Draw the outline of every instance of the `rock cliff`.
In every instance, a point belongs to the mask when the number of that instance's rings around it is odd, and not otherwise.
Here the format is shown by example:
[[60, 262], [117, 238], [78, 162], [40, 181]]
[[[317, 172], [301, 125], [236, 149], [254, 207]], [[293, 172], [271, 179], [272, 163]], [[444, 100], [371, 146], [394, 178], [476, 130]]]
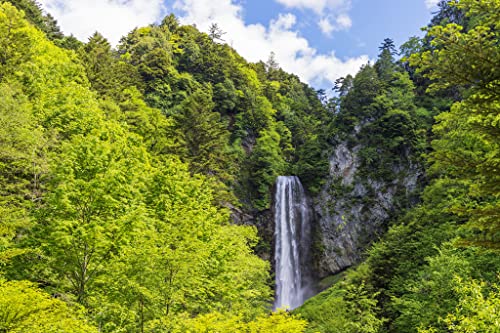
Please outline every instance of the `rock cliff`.
[[367, 246], [379, 236], [383, 231], [392, 215], [402, 206], [412, 204], [416, 201], [414, 195], [418, 187], [422, 174], [418, 165], [412, 163], [409, 159], [403, 158], [393, 165], [390, 179], [375, 179], [366, 174], [360, 175], [360, 161], [357, 153], [363, 148], [359, 145], [349, 146], [348, 141], [343, 141], [336, 146], [329, 160], [330, 165], [329, 176], [320, 193], [313, 199], [317, 227], [315, 249], [317, 259], [317, 269], [320, 277], [336, 273], [358, 262]]

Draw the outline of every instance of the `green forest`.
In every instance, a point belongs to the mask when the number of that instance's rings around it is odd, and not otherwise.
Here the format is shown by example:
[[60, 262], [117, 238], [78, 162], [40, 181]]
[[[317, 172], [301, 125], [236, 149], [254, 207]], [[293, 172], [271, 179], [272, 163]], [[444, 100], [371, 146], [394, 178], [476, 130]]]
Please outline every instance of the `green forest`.
[[[266, 62], [249, 63], [222, 39], [223, 31], [214, 23], [207, 34], [190, 25], [182, 25], [172, 13], [159, 23], [134, 29], [115, 48], [98, 31], [84, 43], [63, 33], [55, 19], [34, 0], [0, 0], [0, 332], [95, 332], [388, 333], [392, 332], [435, 333], [500, 333], [500, 0], [464, 0], [442, 1], [422, 37], [413, 37], [398, 48], [390, 38], [382, 40], [377, 61], [364, 65], [356, 75], [340, 78], [335, 84], [333, 97], [300, 81], [298, 76], [283, 71], [272, 53]], [[359, 148], [357, 179], [385, 182], [408, 175], [410, 167], [394, 172], [401, 164], [420, 170], [419, 183], [412, 196], [396, 192], [395, 207], [377, 237], [372, 237], [357, 264], [328, 278], [320, 292], [294, 311], [273, 310], [272, 225], [266, 216], [272, 209], [273, 186], [279, 175], [297, 175], [312, 198], [328, 184], [330, 154], [341, 141]], [[329, 191], [346, 191], [342, 184], [333, 184]], [[319, 253], [323, 245], [316, 240], [312, 250]]]

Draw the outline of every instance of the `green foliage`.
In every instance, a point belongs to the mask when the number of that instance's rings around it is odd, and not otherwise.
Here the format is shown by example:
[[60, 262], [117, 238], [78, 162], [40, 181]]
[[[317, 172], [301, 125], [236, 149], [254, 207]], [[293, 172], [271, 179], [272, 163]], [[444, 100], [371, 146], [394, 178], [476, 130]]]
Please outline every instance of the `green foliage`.
[[225, 82], [217, 83], [214, 87], [214, 93], [213, 100], [215, 104], [218, 111], [222, 114], [229, 114], [234, 113], [239, 102], [240, 96], [239, 91], [235, 87], [233, 82], [227, 78], [223, 81]]
[[[269, 153], [268, 160], [279, 155], [279, 159], [298, 166], [290, 170], [303, 177], [307, 187], [317, 189], [327, 169], [322, 154], [326, 147], [326, 125], [328, 121], [326, 111], [310, 88], [301, 83], [295, 76], [287, 74], [280, 69], [249, 64], [227, 45], [219, 43], [222, 35], [215, 27], [211, 35], [203, 34], [191, 26], [181, 26], [171, 17], [160, 25], [137, 29], [124, 38], [119, 48], [122, 59], [132, 65], [142, 77], [145, 99], [150, 106], [157, 108], [175, 121], [177, 146], [169, 151], [181, 156], [182, 160], [189, 163], [192, 172], [199, 172], [210, 177], [221, 194], [217, 200], [224, 205], [228, 202], [248, 210], [263, 209], [269, 205], [268, 194], [275, 180], [260, 180], [251, 167], [257, 159], [264, 159], [263, 155]], [[261, 149], [256, 153], [252, 152], [263, 133], [277, 132], [281, 152]], [[283, 168], [274, 168], [274, 172], [264, 172], [270, 175], [277, 175], [276, 171], [285, 172]], [[269, 141], [268, 135], [259, 142]]]
[[[173, 66], [172, 53], [179, 52], [166, 26], [176, 27], [175, 22], [156, 27], [137, 29], [122, 43], [127, 50], [119, 58], [100, 35], [96, 35], [76, 54], [59, 48], [47, 40], [43, 33], [29, 25], [14, 7], [7, 3], [0, 6], [0, 43], [3, 47], [0, 81], [0, 158], [2, 197], [0, 204], [0, 250], [1, 276], [11, 280], [2, 284], [1, 310], [6, 314], [2, 329], [18, 332], [93, 331], [84, 318], [95, 323], [102, 332], [141, 332], [147, 330], [166, 331], [183, 327], [182, 321], [216, 313], [227, 318], [237, 317], [253, 333], [276, 325], [300, 331], [305, 323], [284, 315], [263, 319], [271, 297], [269, 264], [253, 255], [253, 247], [258, 243], [256, 228], [229, 225], [229, 211], [214, 205], [221, 193], [217, 181], [231, 183], [236, 172], [232, 161], [240, 161], [242, 149], [231, 141], [228, 120], [214, 109], [211, 83], [198, 83], [187, 73], [179, 74]], [[177, 95], [160, 110], [149, 106], [144, 100], [153, 101], [172, 76]], [[281, 156], [280, 147], [289, 146], [290, 132], [282, 125], [272, 136], [276, 146], [271, 153]], [[29, 283], [20, 280], [36, 281], [43, 289], [62, 300], [52, 299]], [[248, 81], [254, 79], [250, 72], [243, 75]]]
[[140, 86], [140, 78], [136, 68], [124, 61], [118, 58], [116, 53], [112, 49], [108, 41], [100, 34], [96, 32], [89, 39], [88, 43], [83, 46], [79, 49], [79, 54], [84, 66], [92, 88], [102, 97], [111, 98], [116, 101], [122, 101], [128, 97], [123, 95], [123, 90], [135, 86]]
[[318, 134], [311, 134], [306, 140], [304, 144], [300, 146], [297, 152], [298, 158], [294, 165], [294, 171], [303, 182], [308, 185], [308, 189], [313, 193], [318, 193], [323, 185], [325, 176], [327, 173], [329, 166], [328, 160], [325, 155], [325, 151], [326, 151], [323, 139]]
[[[169, 154], [179, 151], [179, 143], [175, 135], [175, 124], [174, 119], [167, 118], [157, 109], [149, 107], [143, 98], [142, 94], [134, 87], [122, 90], [120, 101], [118, 103], [119, 111], [116, 111], [117, 115], [112, 113], [116, 106], [114, 103], [107, 100], [103, 101], [100, 106], [110, 119], [120, 120], [122, 124], [128, 127], [130, 131], [141, 136], [148, 151], [154, 155]], [[106, 110], [109, 106], [111, 110]]]
[[[252, 228], [225, 225], [229, 214], [212, 206], [213, 196], [207, 182], [191, 177], [185, 165], [175, 161], [163, 161], [161, 166], [154, 171], [148, 182], [149, 190], [145, 200], [149, 214], [134, 230], [133, 236], [112, 259], [105, 271], [95, 282], [99, 289], [92, 301], [97, 306], [104, 304], [96, 318], [110, 333], [119, 330], [136, 332], [146, 327], [154, 327], [159, 330], [166, 330], [184, 317], [205, 314], [215, 311], [227, 314], [239, 314], [247, 320], [262, 312], [269, 299], [267, 264], [253, 255], [249, 247], [256, 244], [256, 231]], [[123, 320], [123, 315], [129, 319]]]
[[374, 67], [377, 72], [378, 76], [383, 83], [387, 83], [391, 81], [394, 72], [396, 68], [393, 56], [395, 52], [395, 48], [394, 43], [391, 39], [385, 38], [384, 42], [380, 48], [381, 52], [377, 61], [374, 66]]
[[0, 62], [2, 66], [0, 70], [0, 79], [11, 84], [17, 84], [24, 94], [30, 98], [33, 112], [38, 124], [58, 135], [58, 139], [65, 139], [74, 134], [89, 131], [97, 126], [101, 121], [96, 102], [88, 88], [88, 82], [82, 67], [77, 61], [74, 53], [58, 48], [48, 41], [42, 33], [28, 24], [22, 17], [21, 13], [15, 10], [8, 2], [0, 6], [0, 44], [3, 50]]
[[[397, 69], [389, 76], [390, 54], [382, 48], [381, 57], [375, 66], [380, 83], [377, 95], [357, 89], [356, 83], [368, 84], [369, 70], [365, 67], [352, 82], [347, 81], [340, 97], [340, 110], [336, 122], [341, 125], [338, 135], [351, 133], [354, 126], [361, 123], [360, 135], [350, 139], [352, 145], [361, 144], [359, 155], [365, 168], [365, 178], [387, 171], [393, 162], [412, 156], [407, 151], [421, 153], [427, 150], [429, 183], [422, 195], [422, 202], [394, 220], [387, 233], [370, 248], [364, 263], [353, 271], [362, 280], [349, 278], [307, 302], [299, 312], [305, 311], [313, 327], [334, 316], [336, 322], [350, 324], [367, 316], [354, 317], [345, 312], [357, 302], [345, 300], [344, 292], [363, 287], [376, 302], [373, 316], [384, 323], [378, 330], [385, 332], [498, 332], [498, 298], [497, 275], [499, 271], [498, 249], [498, 136], [499, 92], [498, 88], [499, 20], [500, 7], [498, 1], [472, 1], [440, 2], [440, 10], [427, 30], [427, 36], [422, 40], [413, 39], [402, 48], [406, 59], [401, 63], [411, 76]], [[332, 297], [340, 309], [323, 317], [318, 315], [334, 305], [321, 306], [329, 301], [328, 297]], [[417, 99], [412, 96], [413, 85], [409, 78], [416, 84]], [[431, 133], [432, 116], [442, 111], [437, 117]], [[449, 110], [450, 98], [456, 100]], [[386, 179], [392, 175], [381, 173]], [[338, 320], [336, 313], [344, 313]], [[425, 141], [432, 141], [429, 148]]]
[[[351, 211], [352, 203], [359, 203], [363, 205], [362, 214], [371, 209], [384, 210], [388, 217], [395, 217], [405, 209], [419, 201], [419, 194], [423, 186], [422, 182], [424, 165], [422, 155], [429, 146], [427, 137], [431, 127], [426, 110], [422, 108], [418, 109], [416, 104], [415, 85], [400, 63], [393, 58], [394, 46], [392, 40], [386, 39], [383, 45], [378, 59], [374, 66], [366, 65], [353, 77], [343, 78], [337, 81], [335, 90], [340, 94], [332, 103], [334, 117], [331, 123], [330, 142], [337, 147], [336, 154], [345, 154], [342, 152], [346, 147], [352, 155], [352, 163], [349, 156], [341, 157], [340, 163], [345, 163], [344, 175], [339, 175], [337, 180], [330, 180], [330, 194], [334, 197], [333, 202], [345, 202], [344, 208]], [[352, 174], [353, 186], [345, 188], [337, 186], [344, 176]], [[356, 246], [361, 247], [368, 245], [372, 240], [360, 240]], [[388, 225], [379, 225], [380, 230], [384, 230]], [[359, 194], [359, 190], [364, 188], [365, 193]], [[386, 201], [390, 202], [389, 208]]]
[[[471, 332], [497, 332], [500, 328], [500, 324], [498, 321], [498, 312], [500, 309], [500, 302], [498, 285], [487, 286], [484, 282], [478, 282], [474, 280], [470, 282], [464, 283], [460, 278], [456, 278], [456, 285], [455, 292], [460, 295], [460, 301], [455, 310], [446, 316], [447, 317], [443, 320], [448, 332], [466, 333]], [[431, 328], [423, 330], [419, 330], [419, 333], [424, 333], [437, 332], [436, 328]]]
[[65, 332], [78, 333], [85, 333], [98, 332], [98, 328], [89, 324], [85, 318], [84, 308], [76, 305], [69, 305], [63, 301], [53, 298], [36, 287], [33, 283], [25, 281], [8, 281], [0, 280], [0, 332], [15, 332], [50, 333], [61, 333]]
[[[42, 33], [29, 25], [22, 18], [22, 14], [6, 2], [0, 6], [0, 43], [5, 45], [0, 75], [2, 94], [1, 110], [2, 128], [2, 190], [1, 225], [4, 232], [2, 236], [2, 251], [8, 247], [7, 243], [20, 238], [30, 226], [30, 219], [28, 213], [41, 201], [45, 183], [44, 179], [48, 171], [49, 151], [56, 149], [58, 141], [66, 138], [77, 131], [84, 131], [99, 124], [101, 118], [96, 114], [97, 106], [86, 86], [86, 80], [81, 67], [74, 62], [75, 58], [69, 52], [61, 50], [46, 40]], [[13, 248], [2, 254], [2, 262], [25, 251]]]
[[496, 1], [487, 2], [469, 1], [462, 1], [453, 5], [458, 9], [464, 11], [471, 20], [467, 31], [461, 26], [455, 23], [451, 23], [444, 26], [435, 26], [428, 29], [428, 35], [432, 40], [433, 49], [411, 57], [410, 61], [432, 81], [429, 90], [446, 89], [454, 85], [464, 91], [464, 100], [454, 104], [450, 111], [439, 116], [434, 132], [439, 136], [433, 143], [434, 152], [430, 155], [434, 170], [442, 170], [446, 177], [464, 182], [469, 187], [468, 196], [461, 201], [456, 201], [452, 209], [456, 214], [469, 218], [469, 229], [478, 235], [464, 237], [470, 242], [492, 247], [498, 247], [498, 235], [500, 228], [498, 216], [500, 205], [499, 197], [500, 181], [498, 170], [500, 148], [498, 144], [499, 133], [498, 124], [500, 86], [498, 84], [500, 76], [497, 64], [500, 60], [500, 49], [498, 45], [500, 27], [499, 22], [500, 4]]
[[44, 139], [42, 131], [36, 124], [31, 113], [31, 106], [27, 98], [17, 89], [3, 83], [0, 87], [0, 185], [0, 235], [0, 262], [7, 260], [9, 256], [8, 249], [20, 228], [25, 228], [29, 223], [28, 212], [34, 200], [39, 196], [37, 176], [43, 163], [42, 154]]
[[[146, 153], [139, 138], [129, 135], [116, 125], [107, 124], [106, 131], [98, 131], [86, 136], [76, 136], [62, 146], [61, 153], [57, 156], [52, 174], [53, 178], [49, 188], [50, 194], [45, 197], [47, 207], [41, 211], [43, 215], [40, 228], [35, 231], [44, 238], [43, 251], [53, 258], [52, 264], [59, 281], [68, 281], [72, 284], [68, 288], [77, 297], [77, 301], [84, 304], [96, 277], [100, 274], [108, 260], [130, 239], [131, 233], [142, 218], [140, 203], [142, 186], [149, 168]], [[141, 174], [136, 173], [141, 169]]]
[[267, 98], [261, 96], [257, 96], [247, 112], [240, 114], [241, 119], [238, 119], [238, 124], [244, 132], [244, 135], [249, 135], [255, 137], [263, 130], [269, 128], [273, 122], [273, 117], [277, 111], [273, 109], [272, 105]]
[[37, 1], [31, 0], [14, 0], [16, 1], [1, 0], [0, 4], [8, 2], [15, 6], [18, 10], [23, 11], [27, 20], [36, 27], [45, 33], [48, 39], [54, 41], [64, 47], [67, 37], [64, 36], [57, 24], [57, 21], [49, 14], [44, 14], [40, 6]]
[[366, 266], [358, 268], [358, 272], [351, 272], [347, 274], [344, 281], [340, 282], [330, 289], [321, 293], [308, 301], [296, 311], [311, 323], [305, 332], [322, 332], [326, 333], [355, 332], [378, 332], [384, 322], [377, 317], [376, 312], [377, 301], [376, 298], [377, 294], [365, 286], [363, 281], [369, 273], [365, 270]]
[[[455, 249], [448, 244], [444, 244], [438, 255], [428, 259], [428, 265], [424, 266], [414, 279], [407, 281], [406, 291], [402, 297], [394, 299], [394, 306], [399, 310], [401, 314], [394, 323], [394, 330], [400, 332], [416, 332], [416, 328], [433, 327], [440, 332], [447, 332], [447, 324], [443, 319], [447, 317], [447, 313], [453, 312], [460, 303], [465, 301], [462, 281], [473, 281], [479, 279], [492, 284], [496, 279], [495, 275], [498, 271], [500, 263], [495, 252], [485, 251], [477, 249]], [[484, 263], [488, 262], [489, 267], [485, 270]], [[493, 272], [492, 276], [488, 271]]]
[[250, 171], [254, 182], [253, 186], [256, 190], [260, 199], [255, 202], [256, 207], [262, 209], [269, 208], [270, 202], [270, 193], [269, 189], [274, 183], [277, 177], [278, 176], [284, 174], [286, 167], [286, 163], [281, 154], [280, 143], [280, 135], [274, 130], [262, 131], [253, 150], [250, 161]]
[[352, 86], [349, 91], [341, 100], [341, 107], [344, 111], [337, 117], [339, 118], [338, 123], [342, 125], [341, 129], [345, 130], [347, 132], [352, 131], [362, 118], [370, 116], [369, 107], [381, 90], [381, 84], [376, 71], [372, 66], [366, 65], [361, 68], [352, 81]]
[[[441, 4], [423, 39], [412, 39], [401, 48], [406, 59], [396, 62], [394, 42], [385, 39], [375, 65], [365, 65], [355, 77], [348, 76], [337, 82], [338, 97], [327, 103], [324, 92], [314, 90], [281, 69], [272, 55], [267, 63], [249, 64], [221, 39], [223, 34], [215, 24], [209, 36], [193, 26], [180, 26], [174, 16], [168, 16], [158, 25], [138, 28], [123, 38], [116, 51], [98, 32], [84, 44], [62, 34], [52, 16], [43, 14], [37, 2], [25, 0], [0, 3], [0, 332], [292, 332], [498, 332], [498, 281], [499, 187], [499, 53], [500, 2], [465, 0]], [[399, 216], [414, 194], [398, 188], [400, 197], [387, 233], [367, 251], [365, 263], [348, 271], [343, 279], [296, 310], [306, 319], [282, 312], [267, 314], [271, 299], [269, 264], [252, 254], [258, 241], [255, 227], [230, 225], [230, 211], [220, 206], [240, 207], [249, 212], [269, 209], [271, 189], [278, 175], [297, 174], [312, 193], [319, 191], [328, 172], [329, 145], [344, 141], [358, 150], [359, 168], [356, 178], [398, 184], [407, 177], [407, 170], [421, 169], [424, 154], [431, 164], [420, 203]], [[351, 191], [332, 184], [335, 192]]]
[[192, 95], [187, 98], [178, 106], [178, 110], [174, 115], [177, 132], [177, 137], [183, 142], [184, 150], [180, 154], [189, 163], [193, 173], [198, 173], [217, 176], [222, 180], [229, 180], [230, 176], [227, 163], [223, 160], [228, 159], [227, 154], [226, 147], [229, 137], [229, 133], [221, 119], [221, 115], [213, 110], [214, 105], [212, 101], [210, 91], [206, 92], [197, 89]]
[[[365, 262], [347, 274], [344, 280], [335, 284], [332, 288], [314, 297], [298, 310], [310, 323], [310, 327], [317, 327], [321, 331], [329, 332], [327, 327], [323, 329], [321, 325], [334, 328], [333, 332], [343, 332], [363, 318], [367, 320], [372, 316], [379, 330], [390, 332], [416, 332], [420, 329], [432, 327], [428, 332], [448, 332], [447, 325], [453, 323], [447, 320], [463, 300], [464, 294], [458, 291], [461, 286], [459, 279], [466, 281], [476, 279], [490, 283], [494, 282], [500, 267], [497, 252], [474, 248], [457, 248], [451, 243], [459, 233], [456, 225], [464, 222], [448, 211], [453, 199], [464, 195], [468, 189], [463, 184], [445, 179], [435, 180], [425, 191], [422, 204], [410, 210], [393, 225], [382, 239], [375, 243], [368, 252]], [[361, 314], [351, 314], [347, 311], [365, 297], [371, 299], [372, 308], [362, 308]], [[346, 292], [358, 289], [357, 297], [346, 298]], [[345, 327], [335, 328], [342, 323]]]
[[399, 317], [395, 320], [393, 330], [399, 332], [415, 332], [417, 327], [427, 327], [431, 324], [436, 325], [440, 318], [453, 309], [459, 299], [454, 293], [455, 283], [454, 276], [458, 276], [469, 277], [471, 268], [468, 262], [462, 257], [453, 253], [440, 253], [439, 255], [429, 260], [429, 265], [419, 272], [419, 277], [407, 284], [407, 292], [400, 298], [394, 300], [394, 306], [400, 313]]
[[285, 312], [277, 312], [266, 316], [262, 316], [250, 322], [243, 322], [239, 316], [229, 317], [216, 313], [187, 320], [182, 324], [181, 328], [177, 328], [174, 332], [191, 332], [196, 333], [200, 332], [241, 333], [303, 333], [307, 322]]

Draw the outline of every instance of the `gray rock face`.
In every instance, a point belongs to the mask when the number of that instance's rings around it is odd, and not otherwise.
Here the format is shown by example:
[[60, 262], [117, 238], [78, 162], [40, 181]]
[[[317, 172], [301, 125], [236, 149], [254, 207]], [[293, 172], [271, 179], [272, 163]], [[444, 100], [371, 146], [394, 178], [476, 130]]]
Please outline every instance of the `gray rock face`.
[[319, 230], [320, 246], [314, 250], [319, 251], [318, 274], [322, 277], [338, 272], [358, 262], [363, 252], [372, 241], [376, 240], [395, 207], [396, 194], [409, 197], [416, 188], [421, 174], [419, 168], [406, 160], [394, 166], [392, 179], [383, 181], [366, 178], [357, 175], [360, 165], [359, 159], [357, 155], [361, 148], [359, 145], [349, 148], [346, 142], [342, 142], [335, 149], [330, 159], [330, 175], [320, 194], [314, 200], [314, 207]]

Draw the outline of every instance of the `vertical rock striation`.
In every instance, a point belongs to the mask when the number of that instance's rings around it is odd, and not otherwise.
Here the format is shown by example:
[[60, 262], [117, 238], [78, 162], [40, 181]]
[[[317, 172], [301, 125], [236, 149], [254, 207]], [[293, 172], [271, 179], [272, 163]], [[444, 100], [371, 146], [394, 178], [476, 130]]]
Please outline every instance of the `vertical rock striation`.
[[325, 276], [336, 273], [357, 263], [367, 246], [383, 232], [387, 222], [396, 209], [405, 201], [411, 201], [422, 173], [419, 166], [412, 164], [410, 160], [403, 158], [393, 166], [390, 179], [376, 179], [365, 174], [359, 175], [360, 164], [358, 154], [362, 147], [358, 144], [350, 148], [346, 142], [342, 142], [335, 147], [330, 159], [330, 175], [321, 192], [315, 199], [314, 208], [319, 229], [316, 242], [322, 245], [315, 248], [316, 253], [319, 258], [317, 265], [320, 276]]

